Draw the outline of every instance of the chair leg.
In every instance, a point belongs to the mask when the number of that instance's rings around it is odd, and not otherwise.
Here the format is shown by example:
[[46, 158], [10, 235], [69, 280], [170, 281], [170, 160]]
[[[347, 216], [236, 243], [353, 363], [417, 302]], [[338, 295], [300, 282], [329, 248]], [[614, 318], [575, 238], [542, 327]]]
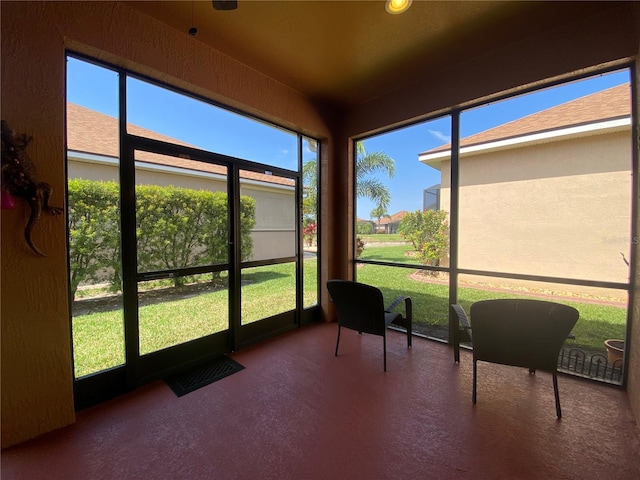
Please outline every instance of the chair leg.
[[476, 405], [476, 401], [477, 381], [477, 360], [473, 358], [473, 376], [472, 397], [472, 403]]
[[412, 348], [412, 321], [413, 317], [412, 312], [412, 302], [410, 298], [406, 298], [405, 301], [405, 310], [407, 325], [406, 329], [408, 337], [408, 348]]
[[557, 376], [557, 372], [553, 372], [553, 382], [555, 398], [557, 418], [562, 418], [560, 403], [558, 387]]
[[336, 358], [338, 355], [338, 349], [340, 338], [341, 326], [339, 323], [338, 328], [338, 332], [336, 345], [335, 354]]
[[387, 371], [386, 366], [386, 334], [387, 333], [383, 334], [383, 356], [384, 372], [386, 372]]
[[454, 359], [454, 363], [460, 363], [460, 353], [459, 336], [458, 329], [454, 329], [453, 338]]

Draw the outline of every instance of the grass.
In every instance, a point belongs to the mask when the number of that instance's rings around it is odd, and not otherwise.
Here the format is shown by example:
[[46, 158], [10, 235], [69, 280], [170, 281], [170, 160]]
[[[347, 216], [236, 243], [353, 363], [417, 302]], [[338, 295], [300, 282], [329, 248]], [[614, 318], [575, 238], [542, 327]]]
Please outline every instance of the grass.
[[[420, 324], [444, 326], [448, 325], [448, 285], [423, 283], [409, 279], [410, 270], [391, 267], [383, 267], [372, 265], [364, 265], [358, 269], [358, 281], [375, 285], [383, 291], [387, 304], [398, 295], [410, 295], [413, 302], [414, 320], [419, 330]], [[603, 341], [609, 338], [624, 338], [626, 327], [626, 309], [621, 307], [560, 300], [556, 300], [574, 307], [580, 312], [580, 318], [573, 331], [577, 339], [570, 344], [589, 350], [604, 350]], [[468, 313], [471, 304], [477, 301], [492, 298], [539, 298], [525, 294], [510, 292], [500, 293], [472, 288], [460, 287], [458, 293], [458, 301]]]
[[[146, 296], [140, 296], [139, 321], [140, 351], [142, 355], [210, 334], [223, 331], [228, 328], [228, 289], [224, 286], [213, 287], [206, 283], [199, 284], [202, 288], [185, 287], [181, 289], [166, 288], [168, 284], [161, 284], [156, 281], [155, 286], [164, 288]], [[110, 310], [73, 316], [73, 338], [75, 374], [76, 378], [125, 363], [123, 310], [120, 305]], [[246, 324], [295, 308], [295, 265], [290, 263], [242, 270], [242, 323]], [[310, 306], [317, 302], [316, 289], [317, 262], [313, 258], [305, 261], [304, 306]], [[199, 280], [207, 281], [208, 277]]]
[[259, 267], [243, 270], [242, 275], [243, 284], [241, 297], [242, 323], [244, 325], [272, 316], [279, 313], [295, 309], [296, 304], [295, 264], [285, 264], [268, 267]]
[[121, 310], [117, 310], [84, 315], [73, 318], [73, 341], [75, 373], [76, 378], [91, 373], [123, 364], [125, 360], [124, 343], [124, 324]]
[[375, 247], [365, 244], [365, 248], [361, 254], [360, 259], [365, 260], [372, 260], [420, 265], [421, 263], [417, 257], [407, 255], [407, 252], [413, 252], [412, 248], [409, 244], [389, 246], [379, 247]]
[[[448, 284], [424, 283], [408, 278], [414, 271], [410, 269], [372, 265], [360, 265], [357, 271], [357, 280], [377, 286], [383, 291], [387, 303], [400, 295], [408, 295], [412, 297], [415, 322], [419, 331], [420, 325], [444, 327], [448, 325]], [[552, 299], [558, 302], [573, 306], [580, 312], [580, 318], [573, 331], [577, 339], [568, 342], [573, 346], [587, 350], [604, 351], [604, 340], [610, 338], [625, 339], [626, 327], [626, 308], [619, 306], [584, 302], [574, 299]], [[481, 300], [493, 298], [540, 298], [518, 291], [510, 291], [498, 292], [460, 286], [458, 292], [458, 301], [468, 312], [472, 303]], [[387, 246], [372, 248], [364, 251], [361, 258], [374, 258], [380, 260], [406, 262], [403, 258], [405, 247]]]
[[[225, 330], [228, 324], [228, 291], [226, 287], [203, 288], [185, 295], [155, 293], [155, 301], [142, 302], [139, 310], [141, 354], [147, 353], [209, 334]], [[416, 332], [436, 328], [445, 336], [448, 323], [448, 287], [447, 283], [422, 282], [409, 277], [415, 270], [404, 268], [373, 265], [358, 265], [357, 280], [381, 287], [387, 304], [400, 294], [412, 296]], [[73, 316], [73, 329], [75, 373], [78, 377], [124, 363], [124, 321], [121, 307], [110, 310]], [[242, 323], [245, 324], [295, 308], [295, 264], [280, 264], [242, 270]], [[576, 340], [570, 342], [579, 348], [604, 351], [603, 341], [608, 338], [625, 338], [626, 308], [581, 302], [574, 299], [560, 302], [574, 306], [580, 311], [580, 319], [574, 330]], [[524, 292], [496, 292], [461, 286], [459, 290], [459, 302], [467, 311], [474, 301], [491, 298], [529, 298]], [[406, 254], [407, 246], [366, 247], [361, 258], [410, 263]], [[304, 303], [307, 307], [316, 303], [317, 261], [311, 259], [305, 261]]]
[[163, 301], [149, 305], [142, 306], [139, 310], [139, 326], [140, 354], [145, 354], [207, 335], [223, 331], [227, 328], [228, 322], [227, 306], [228, 300], [227, 288], [217, 288], [213, 291], [170, 301]]
[[373, 243], [396, 242], [404, 242], [404, 240], [400, 233], [395, 234], [368, 234], [356, 235], [359, 237], [366, 243], [370, 244]]

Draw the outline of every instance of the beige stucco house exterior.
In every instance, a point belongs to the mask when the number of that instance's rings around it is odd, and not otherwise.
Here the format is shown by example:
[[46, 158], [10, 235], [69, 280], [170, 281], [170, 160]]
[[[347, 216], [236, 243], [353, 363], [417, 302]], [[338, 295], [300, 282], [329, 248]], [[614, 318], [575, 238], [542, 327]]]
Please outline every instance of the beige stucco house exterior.
[[[623, 84], [519, 119], [462, 139], [459, 166], [459, 236], [458, 263], [460, 268], [609, 282], [629, 282], [629, 269], [624, 260], [629, 258], [631, 214], [631, 158], [630, 85]], [[419, 154], [420, 161], [442, 171], [441, 209], [450, 211], [450, 144]], [[557, 286], [553, 289], [584, 291], [583, 287]], [[626, 296], [625, 291], [619, 291], [616, 296]], [[603, 295], [602, 288], [592, 292]], [[609, 290], [606, 295], [616, 295], [615, 291]]]
[[[256, 202], [256, 223], [252, 231], [253, 245], [252, 260], [259, 260], [294, 256], [296, 251], [295, 218], [295, 185], [292, 179], [246, 171], [240, 173], [241, 194], [254, 198]], [[118, 119], [75, 104], [67, 103], [67, 138], [68, 178], [80, 178], [92, 180], [118, 181], [119, 167]], [[227, 191], [227, 173], [225, 167], [147, 152], [136, 152], [136, 183], [150, 185], [174, 185], [198, 190]], [[126, 128], [132, 134], [183, 146], [194, 146], [135, 125], [130, 125]]]

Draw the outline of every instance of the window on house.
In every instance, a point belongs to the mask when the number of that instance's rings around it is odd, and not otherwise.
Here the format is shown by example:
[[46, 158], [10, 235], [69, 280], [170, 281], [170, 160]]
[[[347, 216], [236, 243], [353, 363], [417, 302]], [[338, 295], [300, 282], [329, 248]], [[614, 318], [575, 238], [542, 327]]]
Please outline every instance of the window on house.
[[423, 195], [423, 211], [430, 210], [440, 210], [440, 184], [438, 184], [424, 190]]

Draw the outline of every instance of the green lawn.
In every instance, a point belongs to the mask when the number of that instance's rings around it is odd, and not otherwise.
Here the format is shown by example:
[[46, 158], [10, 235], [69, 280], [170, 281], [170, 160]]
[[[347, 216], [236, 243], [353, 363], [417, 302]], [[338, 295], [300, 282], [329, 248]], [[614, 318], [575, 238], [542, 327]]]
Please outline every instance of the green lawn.
[[359, 237], [366, 243], [374, 243], [397, 242], [404, 242], [403, 237], [398, 233], [396, 234], [376, 234], [356, 235]]
[[378, 247], [372, 244], [365, 244], [365, 247], [360, 257], [363, 260], [372, 260], [420, 265], [421, 263], [417, 257], [408, 255], [408, 253], [412, 253], [413, 250], [410, 244], [387, 246]]
[[[383, 291], [386, 303], [391, 301], [398, 295], [408, 295], [412, 297], [414, 308], [414, 320], [420, 330], [420, 324], [427, 326], [439, 325], [443, 327], [448, 324], [448, 284], [424, 283], [408, 278], [415, 270], [405, 268], [370, 265], [360, 265], [357, 269], [357, 280], [377, 286]], [[573, 331], [577, 340], [568, 342], [582, 349], [604, 351], [603, 340], [611, 338], [625, 339], [626, 325], [626, 308], [617, 306], [580, 302], [579, 299], [551, 299], [575, 307], [580, 313], [580, 318]], [[516, 291], [495, 292], [461, 286], [458, 291], [458, 301], [468, 313], [471, 304], [477, 301], [492, 298], [538, 298], [540, 297]], [[383, 246], [364, 250], [361, 258], [410, 263], [405, 260], [405, 246]]]
[[[145, 354], [226, 329], [228, 324], [228, 291], [225, 286], [209, 287], [205, 283], [203, 288], [185, 287], [181, 289], [167, 289], [165, 294], [155, 294], [150, 298], [140, 296], [139, 323], [140, 353]], [[113, 308], [109, 310], [73, 316], [73, 335], [75, 375], [79, 377], [124, 363], [124, 325], [122, 308]], [[242, 279], [242, 323], [245, 324], [295, 308], [295, 264], [280, 264], [266, 267], [260, 267], [243, 270]], [[316, 288], [317, 263], [314, 258], [305, 262], [304, 306], [309, 306], [317, 303]]]
[[[186, 295], [156, 296], [155, 301], [150, 301], [140, 307], [140, 347], [143, 354], [225, 329], [228, 323], [228, 295], [226, 287], [197, 289]], [[416, 331], [437, 327], [445, 336], [448, 319], [448, 285], [418, 281], [410, 278], [413, 269], [372, 265], [358, 265], [357, 280], [382, 288], [387, 303], [400, 295], [412, 296]], [[124, 363], [123, 317], [121, 307], [113, 310], [73, 316], [73, 327], [75, 372], [77, 377]], [[243, 270], [242, 283], [242, 306], [243, 324], [295, 308], [295, 274], [293, 263]], [[580, 319], [574, 330], [577, 340], [570, 342], [581, 348], [604, 351], [603, 341], [608, 338], [625, 338], [626, 308], [561, 300], [580, 310]], [[473, 302], [487, 298], [528, 297], [520, 292], [497, 293], [462, 286], [459, 290], [459, 302], [467, 311]], [[361, 258], [366, 258], [407, 263], [406, 246], [366, 247]], [[305, 261], [305, 306], [316, 303], [316, 284], [317, 262], [313, 259]]]

